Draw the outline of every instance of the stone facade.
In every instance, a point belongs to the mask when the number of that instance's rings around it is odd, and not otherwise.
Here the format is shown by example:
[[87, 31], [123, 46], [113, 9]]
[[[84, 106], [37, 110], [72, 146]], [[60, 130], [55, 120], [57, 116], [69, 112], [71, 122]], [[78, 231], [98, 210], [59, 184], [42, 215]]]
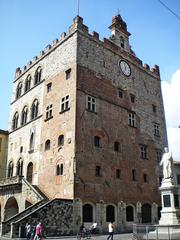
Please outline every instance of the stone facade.
[[[127, 30], [127, 25], [119, 15], [113, 18], [110, 28], [111, 34], [109, 39], [100, 40], [97, 32], [90, 34], [81, 17], [77, 16], [74, 20], [67, 33], [63, 34], [31, 61], [22, 69], [17, 68], [14, 83], [9, 125], [9, 150], [6, 176], [10, 179], [17, 175], [23, 175], [30, 185], [38, 187], [40, 192], [50, 199], [58, 198], [74, 200], [74, 229], [77, 230], [83, 221], [87, 226], [95, 220], [98, 224], [98, 228], [102, 231], [106, 231], [108, 222], [112, 219], [116, 223], [118, 232], [131, 229], [133, 222], [157, 222], [157, 215], [160, 198], [158, 191], [159, 177], [159, 167], [158, 159], [162, 150], [167, 144], [167, 139], [163, 103], [161, 91], [159, 67], [156, 65], [152, 68], [138, 59], [130, 47], [129, 40], [130, 34]], [[26, 207], [25, 201], [32, 205], [40, 200], [35, 193], [36, 198], [28, 198], [30, 192], [21, 190], [16, 197], [12, 190], [11, 195], [17, 203], [19, 211]], [[0, 196], [3, 220], [7, 196]], [[27, 80], [31, 78], [31, 85], [28, 89]], [[126, 65], [120, 69], [121, 62]], [[41, 72], [37, 78], [37, 71]], [[17, 200], [23, 196], [22, 201]], [[125, 71], [131, 70], [130, 74]]]

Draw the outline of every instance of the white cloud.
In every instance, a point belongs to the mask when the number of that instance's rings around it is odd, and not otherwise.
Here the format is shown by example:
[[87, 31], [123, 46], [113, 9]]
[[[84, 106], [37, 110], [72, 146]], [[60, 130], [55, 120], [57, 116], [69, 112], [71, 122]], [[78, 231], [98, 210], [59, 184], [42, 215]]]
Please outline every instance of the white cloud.
[[180, 162], [180, 127], [179, 129], [180, 123], [180, 69], [179, 68], [173, 75], [170, 82], [169, 83], [164, 81], [162, 83], [162, 90], [164, 103], [166, 119], [167, 126], [167, 130], [169, 146], [169, 150], [172, 152], [174, 160], [179, 160]]

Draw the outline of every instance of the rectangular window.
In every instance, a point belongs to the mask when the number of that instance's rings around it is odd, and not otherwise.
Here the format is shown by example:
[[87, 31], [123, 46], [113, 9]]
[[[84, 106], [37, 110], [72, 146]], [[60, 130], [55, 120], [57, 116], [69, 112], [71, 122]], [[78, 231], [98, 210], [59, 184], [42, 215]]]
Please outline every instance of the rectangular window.
[[147, 159], [147, 146], [145, 145], [140, 145], [140, 157], [143, 159]]
[[62, 112], [66, 111], [70, 109], [69, 104], [69, 95], [66, 96], [61, 99], [61, 112]]
[[49, 93], [52, 89], [52, 83], [48, 83], [47, 86], [47, 93]]
[[130, 99], [133, 104], [135, 101], [135, 95], [131, 94], [130, 95]]
[[158, 136], [159, 138], [160, 134], [160, 128], [159, 124], [155, 123], [154, 124], [154, 136]]
[[66, 80], [70, 79], [71, 75], [71, 69], [69, 69], [65, 72], [66, 74]]
[[98, 178], [101, 174], [101, 167], [100, 166], [96, 166], [95, 172], [95, 176], [98, 176]]
[[121, 178], [121, 173], [120, 169], [116, 169], [116, 178], [119, 179]]
[[180, 185], [180, 174], [177, 174], [176, 178], [177, 176], [177, 184]]
[[52, 104], [46, 107], [46, 119], [48, 119], [52, 118]]
[[162, 157], [162, 151], [160, 149], [156, 149], [156, 158], [157, 162], [160, 162]]
[[146, 184], [148, 181], [148, 179], [147, 174], [143, 174], [143, 179]]
[[121, 98], [123, 98], [123, 90], [122, 89], [118, 89], [118, 96]]
[[92, 112], [96, 112], [96, 98], [95, 98], [91, 96], [86, 96], [86, 109]]
[[135, 181], [136, 181], [136, 177], [137, 179], [136, 174], [136, 170], [134, 169], [132, 169], [132, 180]]
[[114, 141], [114, 151], [116, 152], [120, 152], [120, 143], [116, 141], [115, 143]]
[[128, 113], [128, 125], [132, 127], [136, 127], [136, 117], [135, 113], [131, 112], [132, 113]]
[[156, 105], [152, 104], [152, 109], [155, 114], [157, 112], [157, 108]]

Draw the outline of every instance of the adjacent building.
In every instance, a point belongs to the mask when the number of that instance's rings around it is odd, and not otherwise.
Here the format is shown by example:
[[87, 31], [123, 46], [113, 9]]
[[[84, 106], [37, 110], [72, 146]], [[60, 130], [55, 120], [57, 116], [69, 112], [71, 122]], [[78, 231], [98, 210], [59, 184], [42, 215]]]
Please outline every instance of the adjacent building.
[[2, 178], [6, 176], [6, 171], [5, 173], [7, 161], [7, 155], [8, 139], [8, 131], [3, 131], [5, 130], [0, 129], [0, 178]]
[[78, 227], [81, 222], [88, 224], [97, 221], [99, 228], [106, 229], [108, 221], [114, 221], [119, 229], [131, 227], [133, 222], [156, 223], [158, 219], [158, 208], [161, 204], [158, 190], [159, 182], [159, 162], [163, 149], [167, 144], [167, 138], [159, 67], [156, 65], [152, 68], [142, 62], [134, 53], [129, 42], [129, 34], [126, 24], [119, 14], [112, 19], [109, 39], [100, 40], [98, 32], [89, 33], [88, 29], [79, 15], [75, 18], [67, 33], [63, 33], [60, 38], [56, 39], [22, 69], [18, 68], [14, 79], [10, 116], [8, 156], [6, 178], [1, 184], [2, 193], [0, 197], [1, 217], [5, 220], [41, 200], [45, 195], [49, 200], [54, 198], [69, 199], [74, 200], [74, 219]]

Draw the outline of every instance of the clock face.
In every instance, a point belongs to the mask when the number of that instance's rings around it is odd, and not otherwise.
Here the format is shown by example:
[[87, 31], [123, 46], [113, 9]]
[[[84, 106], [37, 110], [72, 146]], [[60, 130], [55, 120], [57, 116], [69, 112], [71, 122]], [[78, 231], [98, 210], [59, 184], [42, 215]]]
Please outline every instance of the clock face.
[[131, 69], [129, 65], [126, 61], [122, 60], [120, 60], [119, 63], [120, 68], [123, 74], [128, 77], [131, 75]]

